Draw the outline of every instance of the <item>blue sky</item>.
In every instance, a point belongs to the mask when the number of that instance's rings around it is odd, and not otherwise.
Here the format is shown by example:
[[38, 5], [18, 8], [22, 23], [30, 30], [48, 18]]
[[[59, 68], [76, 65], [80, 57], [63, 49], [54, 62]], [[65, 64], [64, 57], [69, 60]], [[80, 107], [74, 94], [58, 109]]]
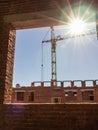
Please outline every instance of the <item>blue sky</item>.
[[[98, 41], [96, 35], [96, 34], [88, 36], [75, 38], [66, 39], [58, 42], [57, 43], [57, 79], [60, 80], [75, 80], [98, 79], [98, 58], [97, 60], [98, 54]], [[14, 65], [13, 82], [13, 86], [18, 83], [23, 86], [27, 86], [31, 85], [31, 82], [36, 81], [41, 81], [41, 74], [42, 54], [42, 40], [46, 40], [50, 39], [50, 27], [45, 27], [47, 28], [37, 28], [21, 30], [17, 30], [16, 37], [15, 57]], [[46, 82], [51, 80], [51, 44], [49, 43], [45, 43], [47, 44], [43, 44], [43, 78]], [[62, 36], [66, 34], [66, 27], [64, 31], [64, 29], [60, 29], [57, 27], [55, 27], [55, 32], [56, 36], [60, 34]], [[95, 24], [93, 26], [95, 29]]]

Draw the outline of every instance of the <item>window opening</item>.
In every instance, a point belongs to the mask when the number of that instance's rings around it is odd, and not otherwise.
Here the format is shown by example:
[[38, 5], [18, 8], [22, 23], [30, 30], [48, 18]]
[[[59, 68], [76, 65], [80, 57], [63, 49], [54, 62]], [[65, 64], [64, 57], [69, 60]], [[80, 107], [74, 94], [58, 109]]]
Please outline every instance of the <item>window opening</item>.
[[17, 92], [17, 101], [24, 101], [24, 92]]
[[61, 102], [61, 98], [59, 97], [54, 97], [53, 100], [54, 103], [60, 103]]
[[65, 92], [65, 96], [68, 96], [68, 92]]
[[92, 95], [89, 96], [89, 97], [92, 102], [94, 100], [94, 96]]
[[64, 87], [71, 87], [71, 81], [64, 81]]
[[86, 86], [89, 87], [93, 87], [93, 81], [85, 81]]
[[82, 86], [81, 81], [74, 81], [74, 86], [79, 87], [81, 87]]
[[77, 96], [77, 92], [73, 92], [73, 96]]
[[82, 99], [85, 100], [94, 100], [94, 95], [93, 91], [85, 91], [83, 92], [82, 93]]
[[34, 92], [30, 92], [29, 97], [29, 101], [34, 101]]

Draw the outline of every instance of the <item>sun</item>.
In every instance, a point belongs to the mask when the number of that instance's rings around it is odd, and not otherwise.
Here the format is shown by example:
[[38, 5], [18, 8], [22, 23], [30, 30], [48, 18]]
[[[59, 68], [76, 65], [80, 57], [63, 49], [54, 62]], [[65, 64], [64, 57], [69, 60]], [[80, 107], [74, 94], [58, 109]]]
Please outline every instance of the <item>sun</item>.
[[75, 18], [72, 20], [71, 21], [68, 25], [69, 31], [71, 34], [72, 35], [80, 35], [86, 31], [86, 22], [83, 20], [79, 18]]

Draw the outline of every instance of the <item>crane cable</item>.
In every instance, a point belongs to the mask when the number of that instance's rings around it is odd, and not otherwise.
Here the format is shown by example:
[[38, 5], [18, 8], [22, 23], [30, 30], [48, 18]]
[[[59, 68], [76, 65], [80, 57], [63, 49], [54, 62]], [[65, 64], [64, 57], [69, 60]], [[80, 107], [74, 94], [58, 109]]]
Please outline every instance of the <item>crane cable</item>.
[[43, 43], [41, 47], [41, 54], [42, 52], [41, 56], [42, 54], [41, 58], [42, 56], [41, 61], [41, 82], [43, 82], [44, 75], [43, 68]]

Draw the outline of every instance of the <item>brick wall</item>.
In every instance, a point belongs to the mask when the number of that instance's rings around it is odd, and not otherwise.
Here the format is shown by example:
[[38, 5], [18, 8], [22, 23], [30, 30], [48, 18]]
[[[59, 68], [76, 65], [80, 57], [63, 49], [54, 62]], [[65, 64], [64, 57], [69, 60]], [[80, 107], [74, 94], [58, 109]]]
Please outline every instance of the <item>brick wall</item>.
[[1, 89], [0, 98], [0, 103], [3, 103], [3, 100], [6, 104], [6, 102], [10, 102], [11, 100], [11, 92], [12, 82], [13, 72], [14, 56], [15, 39], [15, 32], [10, 24], [4, 22], [2, 17], [1, 16], [0, 27], [0, 33], [1, 31], [0, 36], [0, 91]]
[[[0, 130], [98, 130], [98, 104], [39, 104], [26, 105], [28, 104], [24, 105], [0, 105]], [[4, 122], [3, 120], [4, 118]]]

